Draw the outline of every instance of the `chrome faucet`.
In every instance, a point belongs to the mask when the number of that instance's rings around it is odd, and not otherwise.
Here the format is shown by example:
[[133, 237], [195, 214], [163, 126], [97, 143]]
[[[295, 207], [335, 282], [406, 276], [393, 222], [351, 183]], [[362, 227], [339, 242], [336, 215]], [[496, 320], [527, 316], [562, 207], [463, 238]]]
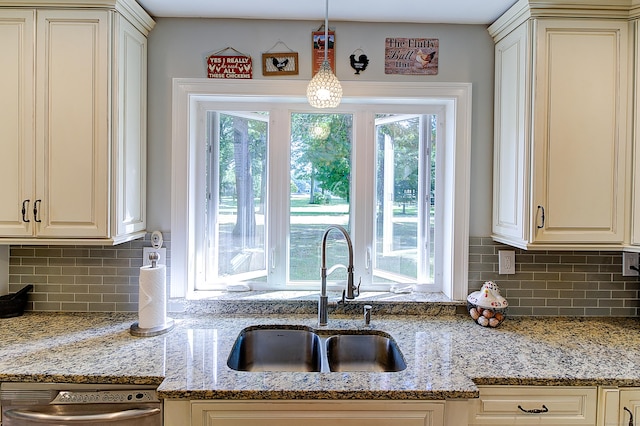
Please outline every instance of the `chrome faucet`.
[[[360, 282], [356, 287], [354, 284], [353, 247], [351, 239], [346, 229], [338, 225], [332, 225], [325, 229], [322, 239], [321, 256], [321, 293], [318, 308], [318, 324], [321, 326], [326, 326], [328, 322], [328, 307], [327, 284], [327, 276], [338, 268], [345, 268], [347, 271], [347, 281], [346, 288], [343, 292], [342, 299], [344, 303], [345, 297], [348, 299], [353, 299], [359, 295]], [[337, 264], [333, 266], [327, 271], [326, 260], [326, 247], [327, 237], [329, 232], [334, 229], [342, 233], [346, 241], [348, 248], [348, 266]]]

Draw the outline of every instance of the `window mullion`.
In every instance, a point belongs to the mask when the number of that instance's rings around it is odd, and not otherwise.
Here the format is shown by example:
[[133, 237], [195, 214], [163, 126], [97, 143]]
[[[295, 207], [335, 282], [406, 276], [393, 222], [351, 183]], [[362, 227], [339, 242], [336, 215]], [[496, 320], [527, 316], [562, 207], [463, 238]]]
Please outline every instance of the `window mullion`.
[[354, 249], [355, 280], [362, 279], [361, 284], [363, 289], [371, 286], [373, 272], [374, 256], [373, 252], [374, 228], [373, 224], [375, 212], [375, 174], [376, 170], [375, 147], [375, 114], [370, 111], [359, 111], [354, 114], [354, 139], [352, 152], [351, 215], [350, 219]]
[[267, 259], [267, 279], [269, 288], [284, 288], [288, 281], [289, 259], [288, 260], [289, 244], [288, 232], [289, 226], [289, 193], [281, 188], [290, 188], [290, 168], [289, 164], [290, 152], [290, 110], [279, 108], [270, 110], [269, 138], [267, 151], [268, 161], [268, 184], [266, 208], [269, 213], [267, 217], [266, 244], [268, 248]]

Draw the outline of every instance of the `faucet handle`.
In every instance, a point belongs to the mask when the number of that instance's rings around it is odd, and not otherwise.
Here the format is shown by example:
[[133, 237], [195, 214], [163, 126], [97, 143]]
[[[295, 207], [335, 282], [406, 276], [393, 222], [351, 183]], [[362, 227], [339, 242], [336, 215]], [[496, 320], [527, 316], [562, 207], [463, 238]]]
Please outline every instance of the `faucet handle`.
[[364, 315], [365, 325], [368, 326], [370, 326], [372, 305], [364, 305]]
[[354, 293], [355, 297], [358, 297], [360, 294], [361, 276], [359, 279], [358, 285], [356, 286], [354, 286]]

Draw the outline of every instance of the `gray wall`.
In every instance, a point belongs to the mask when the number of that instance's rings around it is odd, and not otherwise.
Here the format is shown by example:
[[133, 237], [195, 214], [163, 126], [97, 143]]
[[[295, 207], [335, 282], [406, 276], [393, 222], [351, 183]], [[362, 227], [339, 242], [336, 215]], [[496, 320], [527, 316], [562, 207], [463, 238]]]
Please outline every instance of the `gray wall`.
[[[470, 236], [490, 236], [491, 205], [493, 102], [493, 42], [484, 25], [395, 24], [330, 22], [330, 27], [336, 31], [336, 75], [341, 80], [362, 80], [392, 82], [471, 82], [473, 86], [472, 157], [471, 164], [471, 207]], [[148, 230], [170, 231], [171, 109], [171, 90], [172, 78], [206, 78], [204, 58], [209, 54], [229, 46], [253, 57], [253, 77], [257, 79], [282, 77], [262, 77], [261, 55], [280, 41], [299, 54], [299, 75], [286, 78], [309, 80], [311, 76], [311, 33], [323, 22], [299, 21], [229, 20], [201, 19], [159, 18], [149, 38], [149, 79]], [[439, 73], [435, 76], [405, 76], [384, 74], [384, 44], [387, 37], [439, 38]], [[371, 60], [368, 69], [359, 76], [355, 76], [349, 64], [349, 55], [357, 49], [362, 49]], [[282, 51], [285, 47], [278, 45], [276, 49]]]

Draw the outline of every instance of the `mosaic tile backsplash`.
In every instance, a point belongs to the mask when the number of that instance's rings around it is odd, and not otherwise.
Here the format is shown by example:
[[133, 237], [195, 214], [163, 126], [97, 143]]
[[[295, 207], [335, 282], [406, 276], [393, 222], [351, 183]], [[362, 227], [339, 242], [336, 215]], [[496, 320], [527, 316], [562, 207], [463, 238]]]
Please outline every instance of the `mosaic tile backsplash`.
[[[494, 242], [491, 238], [471, 237], [469, 249], [469, 292], [478, 290], [486, 280], [495, 281], [510, 304], [509, 316], [606, 316], [629, 317], [638, 315], [640, 278], [622, 276], [622, 252], [524, 251]], [[28, 310], [44, 311], [109, 312], [136, 312], [138, 307], [138, 285], [139, 269], [142, 264], [142, 248], [151, 246], [149, 233], [145, 238], [116, 246], [14, 246], [10, 247], [9, 291], [14, 292], [32, 282], [34, 286]], [[512, 275], [498, 275], [498, 250], [514, 250], [516, 254], [516, 273]], [[168, 286], [171, 262], [170, 233], [163, 233], [164, 245], [167, 249]]]

